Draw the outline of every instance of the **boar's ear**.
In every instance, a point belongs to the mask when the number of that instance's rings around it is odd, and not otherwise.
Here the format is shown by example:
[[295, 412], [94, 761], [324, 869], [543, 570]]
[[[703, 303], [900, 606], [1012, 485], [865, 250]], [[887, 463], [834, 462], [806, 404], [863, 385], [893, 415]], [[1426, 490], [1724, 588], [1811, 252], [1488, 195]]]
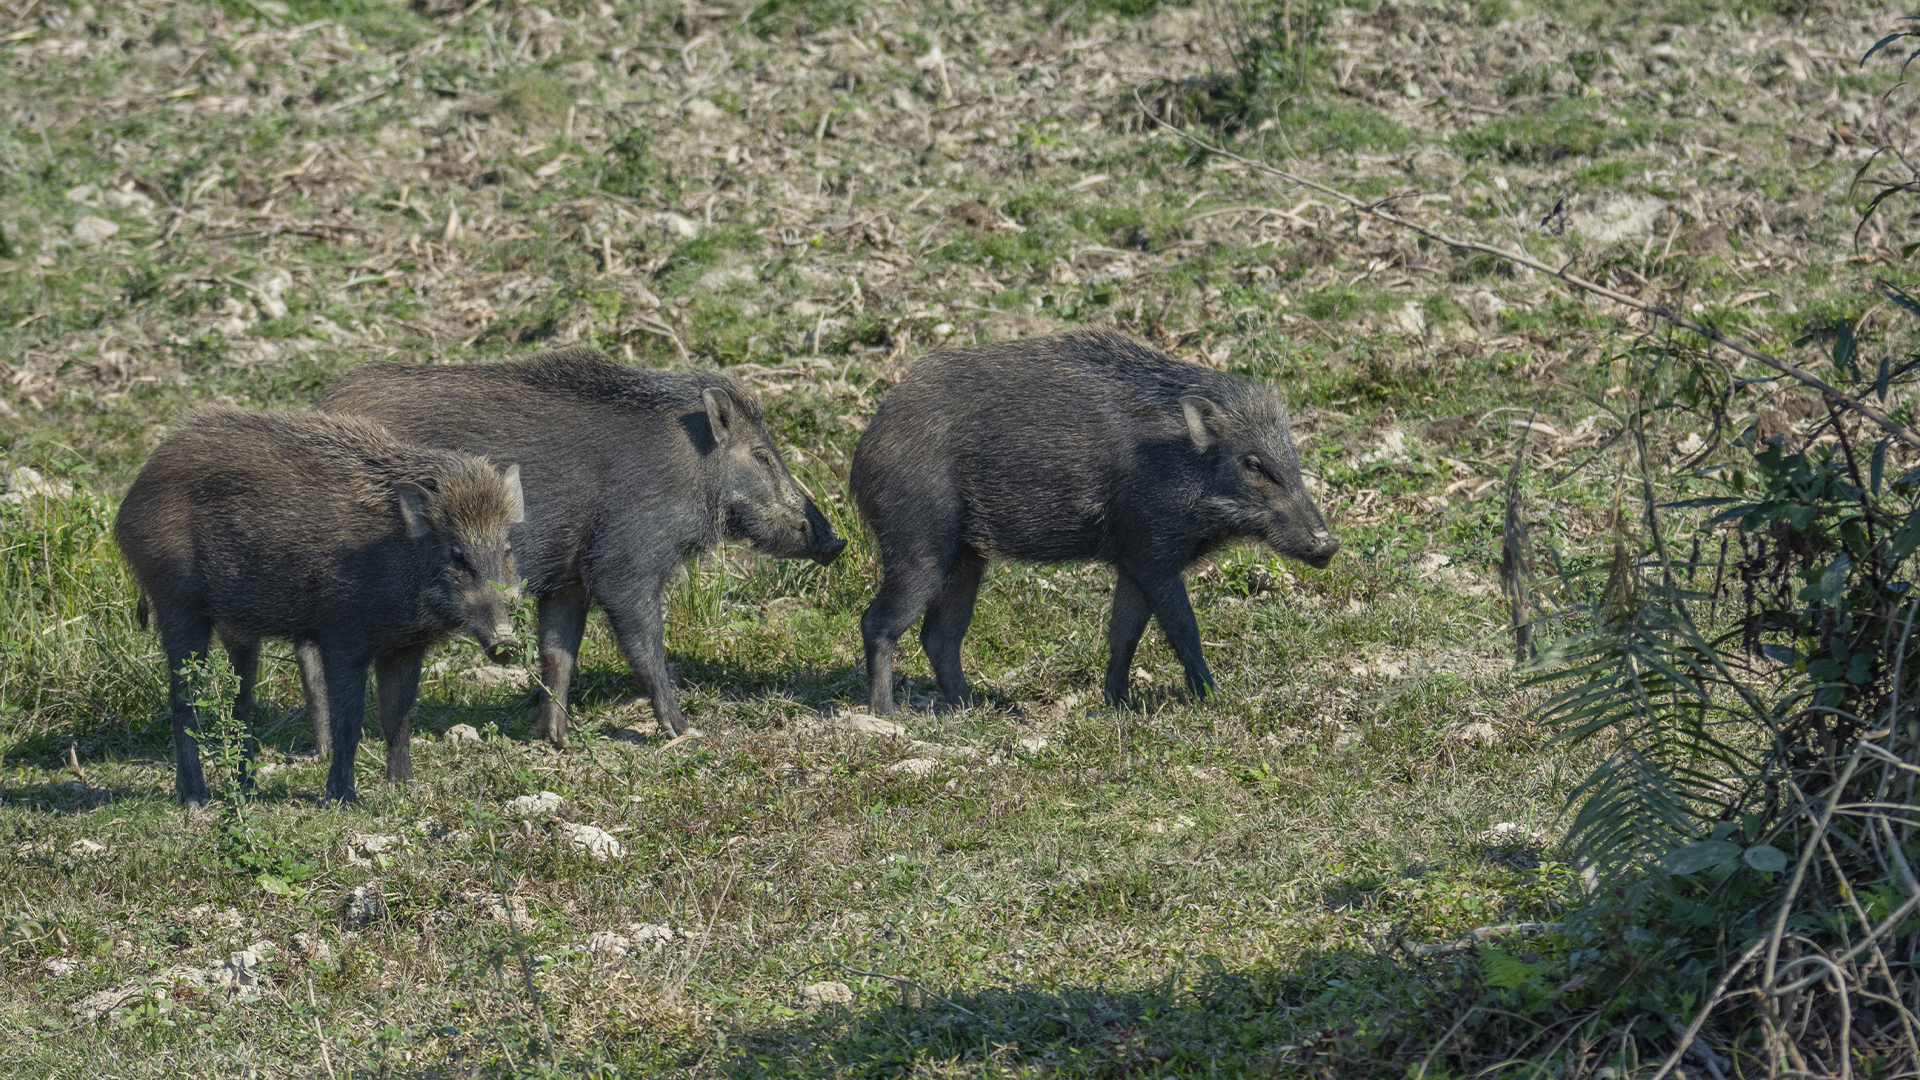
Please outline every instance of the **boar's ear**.
[[432, 524], [427, 509], [429, 495], [421, 486], [408, 482], [400, 482], [395, 485], [395, 491], [402, 517], [410, 537], [417, 539], [427, 536], [432, 530]]
[[713, 437], [717, 445], [723, 447], [729, 444], [733, 434], [731, 428], [737, 414], [737, 404], [726, 390], [711, 386], [703, 391], [702, 396]]
[[1223, 435], [1224, 417], [1221, 408], [1208, 398], [1196, 395], [1180, 397], [1180, 403], [1190, 438], [1198, 452], [1205, 453]]
[[509, 525], [525, 522], [524, 497], [519, 466], [515, 464], [507, 468], [502, 475], [508, 494], [507, 508]]

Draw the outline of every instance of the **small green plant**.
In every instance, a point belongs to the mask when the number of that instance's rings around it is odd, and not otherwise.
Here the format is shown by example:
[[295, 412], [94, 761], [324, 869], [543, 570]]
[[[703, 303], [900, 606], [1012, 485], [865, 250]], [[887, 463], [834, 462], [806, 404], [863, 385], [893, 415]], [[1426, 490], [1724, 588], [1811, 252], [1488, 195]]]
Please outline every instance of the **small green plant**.
[[650, 195], [662, 168], [651, 152], [654, 135], [650, 128], [634, 126], [615, 138], [607, 152], [599, 183], [602, 189], [617, 195], [639, 199]]

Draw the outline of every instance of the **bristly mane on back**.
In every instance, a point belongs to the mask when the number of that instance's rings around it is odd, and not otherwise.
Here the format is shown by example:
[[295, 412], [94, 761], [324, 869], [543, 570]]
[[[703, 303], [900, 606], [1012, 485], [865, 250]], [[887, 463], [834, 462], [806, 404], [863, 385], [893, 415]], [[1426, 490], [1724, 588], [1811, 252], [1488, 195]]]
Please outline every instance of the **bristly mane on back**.
[[511, 379], [534, 390], [583, 396], [644, 410], [698, 407], [701, 392], [709, 388], [724, 389], [752, 421], [763, 422], [763, 412], [756, 397], [732, 378], [717, 372], [698, 370], [676, 372], [633, 368], [621, 365], [590, 346], [573, 346], [521, 358], [471, 366], [467, 370]]

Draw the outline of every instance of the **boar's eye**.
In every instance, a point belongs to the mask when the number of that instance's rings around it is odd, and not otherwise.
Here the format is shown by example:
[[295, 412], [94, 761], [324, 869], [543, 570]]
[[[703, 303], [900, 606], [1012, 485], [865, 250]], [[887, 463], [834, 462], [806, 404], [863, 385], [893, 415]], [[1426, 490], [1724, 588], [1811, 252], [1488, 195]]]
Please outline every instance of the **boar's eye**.
[[458, 568], [469, 571], [473, 569], [463, 548], [455, 547], [450, 554], [451, 562]]
[[1248, 455], [1243, 461], [1243, 467], [1248, 474], [1258, 477], [1263, 475], [1262, 463], [1259, 457], [1255, 455]]
[[767, 469], [772, 470], [774, 466], [773, 457], [765, 450], [755, 450], [754, 455], [757, 462]]

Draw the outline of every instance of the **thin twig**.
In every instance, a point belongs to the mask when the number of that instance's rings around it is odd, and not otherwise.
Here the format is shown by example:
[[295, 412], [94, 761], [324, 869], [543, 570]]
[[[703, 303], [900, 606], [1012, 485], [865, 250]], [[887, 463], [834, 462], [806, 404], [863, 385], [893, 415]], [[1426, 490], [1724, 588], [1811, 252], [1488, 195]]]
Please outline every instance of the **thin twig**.
[[1704, 1005], [1692, 1022], [1680, 1035], [1678, 1043], [1651, 1080], [1663, 1080], [1678, 1064], [1706, 1022], [1713, 1009], [1723, 1000], [1727, 989], [1739, 971], [1752, 962], [1761, 950], [1767, 946], [1769, 939], [1764, 938], [1751, 945], [1740, 959], [1726, 970]]
[[1720, 345], [1822, 392], [1841, 406], [1868, 419], [1909, 446], [1920, 450], [1920, 432], [1901, 424], [1862, 399], [1837, 388], [1812, 373], [1770, 355], [1741, 338], [1727, 334], [1710, 324], [1688, 318], [1668, 308], [1593, 282], [1519, 252], [1446, 234], [1383, 208], [1381, 201], [1369, 202], [1338, 189], [1214, 145], [1159, 118], [1148, 109], [1136, 89], [1134, 98], [1142, 113], [1154, 123], [1207, 152], [1340, 200], [1355, 212], [1396, 227], [1406, 229], [1454, 249], [1484, 253], [1520, 265], [1559, 280], [1575, 288], [1647, 314]]

